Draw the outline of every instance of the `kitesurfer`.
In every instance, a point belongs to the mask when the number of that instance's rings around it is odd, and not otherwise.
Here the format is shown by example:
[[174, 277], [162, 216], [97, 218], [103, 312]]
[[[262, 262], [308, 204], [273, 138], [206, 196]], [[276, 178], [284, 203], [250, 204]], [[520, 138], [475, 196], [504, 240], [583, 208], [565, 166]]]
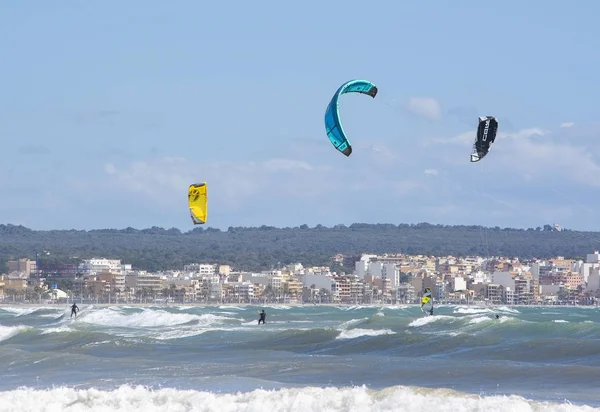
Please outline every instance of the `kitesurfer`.
[[259, 326], [260, 325], [262, 321], [262, 324], [265, 324], [266, 314], [264, 310], [264, 309], [259, 313], [260, 317], [258, 321]]
[[74, 302], [72, 306], [71, 307], [71, 316], [72, 318], [75, 313], [75, 317], [77, 317], [77, 313], [79, 310], [79, 309], [75, 302]]

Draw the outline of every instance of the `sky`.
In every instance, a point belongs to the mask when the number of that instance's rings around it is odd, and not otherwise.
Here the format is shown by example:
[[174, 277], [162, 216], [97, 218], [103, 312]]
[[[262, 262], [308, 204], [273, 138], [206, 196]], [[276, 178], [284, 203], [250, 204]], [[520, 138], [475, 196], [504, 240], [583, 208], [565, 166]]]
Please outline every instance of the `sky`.
[[[0, 223], [20, 224], [37, 230], [165, 227], [192, 230], [186, 191], [191, 183], [208, 182], [208, 226], [219, 228], [268, 225], [283, 227], [368, 223], [408, 223], [459, 224], [526, 228], [555, 223], [576, 230], [600, 230], [600, 160], [598, 108], [600, 53], [599, 1], [583, 0], [576, 4], [555, 0], [460, 1], [365, 1], [345, 0], [285, 2], [119, 0], [91, 2], [33, 0], [0, 3]], [[354, 152], [348, 158], [337, 151], [326, 138], [324, 111], [337, 87], [350, 79], [367, 79], [380, 89], [376, 99], [357, 94], [345, 94], [340, 101], [340, 116]], [[497, 116], [500, 132], [488, 156], [479, 163], [469, 163], [478, 116]]]

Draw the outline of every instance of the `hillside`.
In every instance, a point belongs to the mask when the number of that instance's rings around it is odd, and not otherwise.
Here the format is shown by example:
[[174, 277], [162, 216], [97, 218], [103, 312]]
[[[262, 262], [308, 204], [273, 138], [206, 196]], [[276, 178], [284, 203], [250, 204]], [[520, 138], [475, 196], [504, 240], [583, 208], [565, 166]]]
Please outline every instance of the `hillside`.
[[216, 262], [250, 270], [268, 269], [281, 264], [300, 262], [306, 265], [330, 265], [333, 254], [340, 253], [345, 254], [399, 252], [414, 254], [447, 255], [499, 255], [523, 258], [563, 256], [570, 257], [584, 256], [600, 246], [600, 232], [555, 231], [549, 226], [534, 229], [486, 228], [479, 226], [450, 226], [421, 223], [417, 224], [353, 224], [348, 227], [341, 225], [330, 228], [319, 225], [313, 229], [303, 225], [295, 228], [255, 227], [230, 227], [227, 231], [199, 227], [184, 233], [177, 229], [150, 228], [141, 230], [130, 228], [126, 229], [38, 231], [15, 225], [0, 225], [0, 264], [4, 270], [7, 260], [22, 257], [35, 258], [36, 251], [48, 250], [51, 254], [43, 259], [63, 262], [72, 258], [76, 260], [93, 257], [119, 258], [139, 269], [153, 270], [182, 268], [184, 264], [195, 262]]

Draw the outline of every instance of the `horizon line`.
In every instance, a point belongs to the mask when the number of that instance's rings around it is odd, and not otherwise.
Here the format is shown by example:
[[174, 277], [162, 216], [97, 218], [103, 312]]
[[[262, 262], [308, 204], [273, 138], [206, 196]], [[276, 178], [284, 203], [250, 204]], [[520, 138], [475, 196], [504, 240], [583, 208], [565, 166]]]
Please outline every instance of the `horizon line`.
[[186, 231], [176, 227], [167, 228], [162, 226], [153, 226], [139, 229], [131, 226], [120, 228], [105, 228], [83, 229], [67, 228], [69, 229], [34, 229], [20, 224], [4, 223], [0, 223], [0, 228], [5, 227], [13, 227], [34, 232], [70, 232], [74, 231], [78, 232], [127, 231], [139, 231], [158, 230], [168, 232], [177, 232], [184, 234], [198, 232], [219, 232], [224, 233], [239, 230], [315, 230], [350, 229], [359, 225], [363, 227], [388, 226], [392, 226], [398, 229], [408, 227], [425, 227], [429, 226], [433, 227], [456, 228], [476, 228], [497, 231], [498, 229], [505, 231], [539, 231], [549, 231], [544, 229], [545, 226], [550, 226], [553, 232], [565, 231], [569, 232], [592, 233], [600, 233], [600, 231], [587, 230], [588, 231], [563, 228], [556, 230], [553, 225], [547, 224], [543, 226], [529, 227], [512, 227], [486, 226], [475, 224], [449, 224], [422, 222], [414, 223], [371, 223], [355, 222], [348, 225], [342, 224], [336, 224], [332, 226], [326, 226], [322, 224], [317, 224], [312, 227], [307, 224], [303, 224], [294, 226], [273, 226], [264, 224], [259, 226], [230, 226], [224, 230], [217, 227], [202, 225], [197, 225]]

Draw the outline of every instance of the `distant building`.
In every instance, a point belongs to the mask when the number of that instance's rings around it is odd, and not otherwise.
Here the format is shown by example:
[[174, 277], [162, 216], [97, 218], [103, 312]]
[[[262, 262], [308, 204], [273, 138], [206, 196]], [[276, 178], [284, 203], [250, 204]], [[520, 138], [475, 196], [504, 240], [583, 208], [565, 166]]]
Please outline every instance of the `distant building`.
[[21, 259], [13, 261], [8, 261], [7, 263], [8, 269], [8, 273], [13, 273], [15, 272], [22, 273], [28, 277], [36, 271], [36, 262], [28, 259]]

